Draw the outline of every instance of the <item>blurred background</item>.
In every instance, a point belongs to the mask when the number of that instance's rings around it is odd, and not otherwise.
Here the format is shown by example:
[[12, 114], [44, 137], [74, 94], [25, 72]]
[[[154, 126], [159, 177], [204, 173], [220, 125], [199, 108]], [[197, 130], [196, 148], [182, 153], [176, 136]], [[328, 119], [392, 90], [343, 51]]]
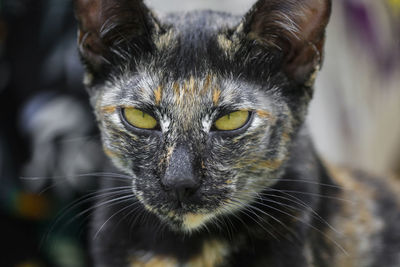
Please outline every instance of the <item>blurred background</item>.
[[[77, 267], [90, 265], [86, 255], [86, 231], [91, 203], [99, 181], [107, 176], [97, 174], [111, 170], [102, 152], [99, 137], [82, 83], [82, 70], [77, 53], [75, 36], [76, 28], [70, 0], [0, 0], [0, 235], [2, 239], [0, 253], [0, 266], [34, 267], [43, 266]], [[318, 150], [326, 161], [347, 167], [364, 169], [377, 175], [400, 175], [400, 0], [334, 0], [332, 19], [328, 28], [325, 65], [317, 80], [315, 98], [310, 109], [309, 124]], [[250, 8], [256, 0], [148, 0], [148, 4], [158, 12], [181, 11], [197, 9], [211, 9], [242, 14]]]

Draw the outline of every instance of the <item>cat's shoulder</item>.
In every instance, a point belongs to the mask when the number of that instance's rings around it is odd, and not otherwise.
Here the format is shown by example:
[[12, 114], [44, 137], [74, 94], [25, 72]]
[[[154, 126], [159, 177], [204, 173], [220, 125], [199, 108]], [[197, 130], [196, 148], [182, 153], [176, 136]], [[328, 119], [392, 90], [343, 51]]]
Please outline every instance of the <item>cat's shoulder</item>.
[[378, 262], [380, 266], [400, 266], [400, 181], [393, 176], [386, 176], [378, 177], [362, 171], [348, 169], [329, 166], [328, 170], [333, 180], [340, 189], [340, 192], [337, 197], [337, 203], [336, 211], [331, 221], [332, 228], [337, 231], [331, 229], [328, 235], [337, 243], [335, 257], [335, 266], [375, 266]]

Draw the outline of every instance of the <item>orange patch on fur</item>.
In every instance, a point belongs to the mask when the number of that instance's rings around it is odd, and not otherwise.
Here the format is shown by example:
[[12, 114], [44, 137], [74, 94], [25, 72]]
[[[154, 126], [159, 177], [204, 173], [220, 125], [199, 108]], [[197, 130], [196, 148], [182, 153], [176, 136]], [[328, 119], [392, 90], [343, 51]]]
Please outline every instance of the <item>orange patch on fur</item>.
[[101, 111], [104, 113], [113, 113], [115, 112], [117, 107], [115, 106], [105, 106], [101, 108]]
[[242, 161], [237, 165], [241, 168], [250, 165], [253, 170], [255, 170], [263, 168], [267, 168], [273, 170], [277, 169], [282, 166], [282, 165], [284, 162], [284, 160], [280, 159], [272, 159], [270, 160], [250, 160]]
[[178, 83], [176, 82], [174, 82], [172, 86], [174, 93], [176, 101], [179, 102], [180, 98], [181, 90], [179, 89], [181, 89]]
[[265, 118], [269, 119], [272, 118], [271, 112], [270, 114], [268, 111], [262, 110], [257, 110], [256, 112], [259, 117]]
[[285, 131], [282, 135], [282, 138], [285, 142], [290, 141], [290, 135], [286, 132]]
[[185, 218], [184, 220], [187, 225], [191, 227], [196, 227], [201, 224], [204, 220], [204, 217], [206, 217], [202, 214], [189, 214], [184, 216]]
[[161, 101], [162, 97], [162, 86], [158, 86], [158, 88], [154, 91], [155, 101], [156, 105], [159, 105]]
[[206, 221], [212, 217], [212, 215], [210, 214], [193, 213], [189, 213], [183, 216], [183, 226], [189, 231], [197, 228], [204, 224], [205, 222]]
[[204, 242], [203, 247], [203, 248], [200, 254], [191, 259], [185, 266], [198, 267], [211, 267], [220, 266], [224, 261], [224, 259], [228, 252], [227, 249], [227, 244], [224, 243], [217, 240], [212, 240]]
[[203, 169], [207, 168], [206, 167], [204, 163], [204, 161], [201, 161], [201, 168]]
[[259, 165], [262, 167], [270, 169], [278, 169], [281, 165], [282, 167], [283, 161], [278, 159], [272, 159], [274, 160], [269, 160], [261, 162]]
[[176, 259], [170, 257], [164, 256], [155, 256], [147, 260], [135, 259], [131, 260], [131, 262], [130, 267], [173, 267], [178, 266], [178, 263]]
[[194, 93], [196, 90], [196, 83], [194, 77], [190, 77], [190, 78], [187, 90], [191, 92], [192, 93]]
[[212, 80], [212, 76], [209, 74], [208, 74], [205, 79], [203, 87], [200, 93], [202, 94], [200, 95], [204, 95], [210, 88]]
[[216, 88], [215, 88], [213, 92], [213, 101], [214, 105], [217, 105], [220, 99], [221, 91], [222, 90], [220, 90]]
[[106, 155], [110, 157], [114, 157], [117, 155], [109, 149], [105, 148], [103, 149]]
[[175, 146], [170, 146], [172, 147], [168, 147], [167, 151], [166, 160], [169, 165], [169, 163], [170, 159], [173, 153]]

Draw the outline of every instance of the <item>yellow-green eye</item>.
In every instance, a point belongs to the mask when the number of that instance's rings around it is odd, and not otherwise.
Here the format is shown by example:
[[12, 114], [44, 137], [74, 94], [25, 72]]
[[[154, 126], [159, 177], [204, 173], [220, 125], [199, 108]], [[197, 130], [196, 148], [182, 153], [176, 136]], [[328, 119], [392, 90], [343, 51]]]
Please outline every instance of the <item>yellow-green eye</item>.
[[250, 115], [249, 111], [236, 111], [231, 113], [230, 113], [220, 118], [216, 121], [214, 125], [217, 130], [224, 131], [230, 131], [238, 129], [244, 126], [248, 120]]
[[133, 108], [124, 108], [123, 110], [123, 114], [127, 122], [133, 126], [138, 128], [145, 129], [152, 129], [156, 128], [158, 124], [156, 119], [150, 115], [146, 113], [141, 110]]

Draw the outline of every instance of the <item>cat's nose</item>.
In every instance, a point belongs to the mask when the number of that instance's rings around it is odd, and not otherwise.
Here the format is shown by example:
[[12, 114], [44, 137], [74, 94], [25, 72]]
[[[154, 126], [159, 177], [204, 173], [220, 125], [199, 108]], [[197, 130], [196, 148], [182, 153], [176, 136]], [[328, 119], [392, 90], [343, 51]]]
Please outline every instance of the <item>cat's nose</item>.
[[181, 145], [175, 148], [169, 160], [169, 164], [167, 168], [164, 176], [162, 182], [166, 190], [171, 191], [180, 202], [185, 202], [196, 192], [199, 187], [199, 180], [198, 176], [195, 171], [194, 164], [194, 157], [191, 152], [189, 148], [183, 145]]
[[198, 185], [193, 179], [186, 177], [182, 177], [173, 184], [170, 188], [172, 190], [176, 197], [179, 202], [187, 202], [192, 195], [196, 192], [199, 186]]

